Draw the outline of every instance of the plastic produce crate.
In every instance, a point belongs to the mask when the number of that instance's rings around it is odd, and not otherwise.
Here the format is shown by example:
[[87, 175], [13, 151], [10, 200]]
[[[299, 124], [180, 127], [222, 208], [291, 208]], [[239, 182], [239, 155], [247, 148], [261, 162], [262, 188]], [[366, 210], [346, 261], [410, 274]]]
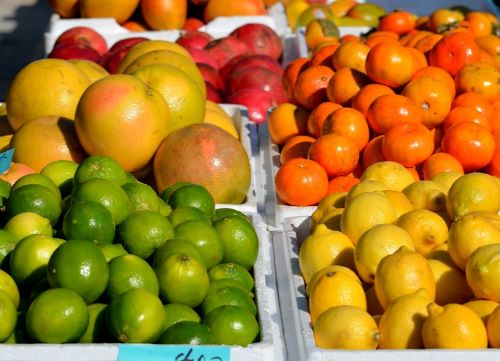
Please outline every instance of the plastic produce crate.
[[310, 217], [299, 217], [286, 218], [283, 222], [283, 230], [272, 232], [272, 236], [277, 274], [277, 281], [286, 345], [294, 345], [292, 352], [288, 352], [288, 360], [302, 360], [313, 361], [328, 360], [359, 361], [363, 360], [376, 361], [399, 361], [403, 360], [420, 361], [461, 361], [465, 360], [486, 361], [500, 360], [500, 349], [465, 350], [453, 349], [448, 350], [440, 349], [404, 350], [372, 350], [360, 351], [338, 350], [320, 348], [316, 346], [310, 322], [307, 299], [305, 293], [305, 285], [299, 269], [298, 256], [299, 247], [301, 243], [309, 233]]
[[[252, 215], [251, 219], [259, 238], [259, 252], [257, 260], [254, 266], [255, 294], [258, 311], [258, 318], [261, 328], [260, 339], [247, 347], [229, 346], [229, 354], [230, 360], [246, 361], [267, 360], [275, 360], [280, 361], [285, 360], [280, 313], [278, 305], [273, 256], [269, 234], [264, 223], [259, 215]], [[119, 353], [129, 347], [133, 349], [135, 345], [123, 345], [116, 343], [106, 344], [34, 344], [0, 345], [0, 361], [14, 360], [19, 361], [29, 361], [33, 360], [46, 361], [111, 361], [126, 359], [126, 353]], [[169, 350], [177, 350], [177, 348], [167, 345], [151, 345], [153, 349], [158, 349], [165, 353], [162, 360], [173, 360], [172, 355]], [[147, 354], [144, 354], [144, 360], [150, 360], [158, 358], [146, 358]], [[189, 345], [184, 346], [189, 349]]]

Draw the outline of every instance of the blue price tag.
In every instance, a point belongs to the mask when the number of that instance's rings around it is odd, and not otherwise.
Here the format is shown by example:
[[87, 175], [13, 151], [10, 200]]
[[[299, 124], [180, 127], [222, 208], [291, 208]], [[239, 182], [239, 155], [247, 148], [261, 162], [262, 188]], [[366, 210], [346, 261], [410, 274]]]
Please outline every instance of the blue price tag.
[[132, 344], [119, 344], [118, 361], [200, 361], [230, 361], [230, 348], [226, 346], [176, 345]]
[[4, 172], [9, 169], [11, 164], [14, 152], [14, 148], [11, 148], [1, 153], [0, 154], [0, 174]]

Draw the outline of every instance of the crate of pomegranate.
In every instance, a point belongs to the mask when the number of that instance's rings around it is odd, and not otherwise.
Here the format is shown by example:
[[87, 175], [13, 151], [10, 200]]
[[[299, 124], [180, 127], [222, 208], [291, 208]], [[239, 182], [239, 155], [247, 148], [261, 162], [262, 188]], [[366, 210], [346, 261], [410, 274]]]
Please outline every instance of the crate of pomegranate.
[[[268, 214], [274, 226], [279, 226], [282, 219], [288, 216], [303, 215], [310, 216], [321, 198], [335, 191], [346, 191], [369, 176], [364, 174], [370, 166], [382, 161], [390, 161], [402, 165], [419, 181], [431, 181], [438, 172], [448, 170], [460, 173], [483, 172], [498, 176], [499, 149], [495, 147], [499, 136], [498, 110], [500, 106], [500, 74], [497, 49], [500, 41], [495, 33], [498, 20], [491, 12], [438, 9], [428, 17], [416, 18], [404, 10], [390, 12], [382, 18], [376, 30], [356, 41], [333, 41], [308, 56], [302, 56], [289, 62], [284, 69], [282, 80], [288, 100], [270, 110], [266, 126], [259, 129], [262, 158], [266, 165], [268, 192]], [[438, 15], [442, 12], [451, 14], [448, 19]]]

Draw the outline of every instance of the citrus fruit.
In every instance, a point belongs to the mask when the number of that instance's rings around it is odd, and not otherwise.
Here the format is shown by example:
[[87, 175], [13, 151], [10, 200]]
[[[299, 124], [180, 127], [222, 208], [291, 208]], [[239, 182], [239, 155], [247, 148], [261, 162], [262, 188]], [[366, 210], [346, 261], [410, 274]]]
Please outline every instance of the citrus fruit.
[[60, 245], [50, 257], [47, 269], [47, 277], [51, 288], [62, 287], [76, 291], [85, 301], [88, 305], [94, 302], [105, 292], [109, 277], [109, 270], [108, 265], [100, 249], [93, 242], [82, 240], [69, 240]]
[[216, 308], [226, 305], [233, 305], [242, 307], [250, 311], [255, 317], [257, 313], [257, 307], [253, 300], [246, 291], [242, 290], [241, 288], [229, 286], [222, 286], [224, 287], [213, 288], [209, 289], [205, 298], [200, 306], [202, 316], [205, 317], [208, 313]]
[[4, 230], [9, 232], [15, 236], [16, 243], [27, 236], [34, 234], [42, 234], [48, 236], [52, 236], [53, 230], [51, 225], [50, 220], [36, 213], [30, 212], [24, 212], [16, 215], [10, 218], [4, 226]]
[[219, 219], [224, 217], [230, 215], [238, 216], [247, 221], [251, 223], [250, 219], [242, 212], [238, 210], [233, 208], [224, 207], [220, 207], [215, 209], [215, 212], [213, 217], [212, 220], [214, 222]]
[[113, 218], [110, 212], [102, 204], [91, 201], [82, 201], [71, 204], [69, 208], [63, 216], [62, 227], [63, 233], [66, 239], [74, 239], [91, 241], [98, 245], [111, 244], [115, 236], [115, 226]]
[[474, 294], [477, 298], [500, 302], [500, 285], [499, 281], [500, 273], [500, 262], [498, 262], [500, 255], [500, 242], [492, 244], [481, 246], [472, 253], [466, 264], [466, 274], [467, 282], [471, 288]]
[[10, 194], [11, 188], [12, 187], [10, 183], [3, 179], [0, 179], [0, 206], [4, 206], [5, 200], [8, 198]]
[[207, 325], [217, 344], [247, 346], [255, 341], [260, 331], [259, 325], [256, 319], [251, 312], [244, 308], [238, 306], [226, 305], [212, 310], [204, 319], [203, 323]]
[[252, 274], [246, 269], [240, 265], [236, 263], [221, 263], [209, 269], [208, 274], [211, 283], [216, 280], [229, 279], [237, 281], [246, 289], [250, 292], [254, 286], [254, 280]]
[[344, 201], [344, 207], [349, 206], [350, 202], [358, 195], [362, 193], [375, 192], [384, 192], [388, 190], [387, 186], [379, 181], [375, 180], [364, 180], [359, 182], [359, 183], [355, 185], [348, 191]]
[[253, 226], [247, 221], [238, 216], [230, 215], [213, 222], [213, 225], [215, 229], [219, 234], [222, 241], [224, 252], [222, 262], [226, 263], [231, 262], [236, 263], [249, 270], [254, 264], [257, 258], [259, 250], [259, 240], [256, 231]]
[[348, 275], [352, 277], [357, 281], [361, 284], [361, 282], [357, 274], [351, 269], [344, 266], [336, 265], [330, 265], [321, 269], [314, 274], [310, 280], [306, 285], [306, 295], [310, 297], [311, 290], [313, 289], [314, 285], [321, 277], [330, 272], [334, 273], [337, 272], [344, 272]]
[[183, 304], [175, 303], [169, 303], [164, 305], [164, 307], [166, 314], [165, 330], [171, 326], [179, 322], [186, 321], [196, 322], [200, 323], [201, 319], [195, 310], [190, 307]]
[[435, 175], [430, 180], [443, 184], [449, 192], [449, 190], [454, 182], [463, 175], [462, 173], [454, 171], [445, 171], [447, 172], [442, 172]]
[[491, 347], [498, 348], [500, 345], [499, 331], [500, 329], [500, 307], [496, 307], [496, 308], [492, 313], [488, 319], [487, 324], [487, 330], [488, 340]]
[[189, 182], [181, 181], [180, 182], [176, 182], [170, 185], [160, 192], [160, 196], [167, 204], [170, 197], [176, 190], [180, 188], [188, 185], [192, 185], [194, 183]]
[[483, 322], [487, 327], [487, 322], [489, 317], [498, 306], [499, 304], [496, 302], [488, 300], [472, 300], [468, 302], [463, 304], [465, 306], [469, 308], [475, 312], [480, 316], [483, 321]]
[[9, 263], [10, 274], [21, 290], [29, 290], [44, 278], [46, 277], [47, 267], [50, 258], [53, 253], [64, 241], [50, 236], [38, 234], [34, 234], [23, 238], [16, 246], [10, 256], [10, 265]]
[[159, 341], [160, 344], [173, 344], [196, 345], [206, 345], [215, 344], [215, 340], [209, 330], [208, 326], [199, 322], [189, 321], [181, 321], [167, 328], [160, 338]]
[[60, 199], [57, 194], [47, 187], [39, 184], [29, 184], [19, 188], [14, 192], [11, 193], [6, 209], [6, 216], [9, 219], [18, 214], [26, 212], [31, 212], [36, 213], [48, 219], [53, 227], [57, 222], [61, 213], [61, 204]]
[[179, 254], [184, 254], [195, 258], [203, 264], [206, 268], [205, 259], [198, 247], [187, 239], [175, 239], [170, 239], [157, 249], [153, 256], [152, 264], [153, 268], [161, 264], [165, 260], [171, 256]]
[[106, 314], [108, 305], [101, 303], [95, 303], [88, 305], [89, 319], [88, 325], [83, 335], [79, 338], [78, 343], [92, 343], [105, 342], [107, 338], [106, 327]]
[[221, 279], [211, 280], [210, 281], [208, 292], [219, 289], [225, 287], [230, 287], [237, 288], [245, 292], [249, 297], [253, 299], [254, 298], [254, 294], [253, 292], [248, 290], [243, 283], [234, 279], [226, 278]]
[[200, 185], [194, 184], [189, 184], [191, 185], [186, 185], [179, 188], [172, 193], [168, 199], [168, 204], [174, 209], [180, 206], [188, 206], [197, 208], [201, 210], [207, 214], [210, 219], [213, 217], [215, 208], [215, 202], [213, 197], [208, 190], [204, 187]]
[[178, 206], [169, 214], [168, 218], [174, 227], [186, 221], [193, 220], [203, 220], [207, 222], [207, 223], [211, 222], [209, 216], [204, 212], [198, 208], [193, 207], [189, 206]]
[[26, 315], [26, 327], [29, 334], [32, 339], [38, 342], [59, 344], [76, 342], [84, 333], [87, 327], [89, 320], [89, 312], [86, 304], [82, 298], [74, 291], [64, 288], [57, 288], [47, 290], [38, 295], [30, 305]]
[[220, 263], [223, 257], [224, 247], [220, 235], [212, 225], [204, 220], [187, 220], [179, 224], [174, 228], [175, 238], [188, 240], [198, 248], [208, 269]]
[[119, 225], [128, 216], [131, 211], [131, 203], [125, 191], [113, 181], [100, 178], [92, 178], [74, 187], [71, 196], [71, 202], [75, 203], [79, 201], [93, 201], [101, 204], [110, 212], [116, 225]]
[[6, 293], [12, 300], [16, 309], [18, 308], [20, 300], [20, 296], [18, 288], [13, 278], [6, 272], [0, 269], [0, 290]]
[[[203, 121], [203, 122], [215, 125], [231, 134], [236, 139], [240, 139], [240, 135], [238, 129], [237, 129], [233, 120], [228, 114], [224, 112], [220, 112], [216, 110], [210, 109], [207, 107]], [[207, 106], [208, 102], [206, 105]]]
[[91, 83], [95, 82], [97, 80], [109, 75], [108, 71], [96, 62], [84, 59], [70, 59], [68, 60], [84, 73], [90, 79]]
[[421, 180], [412, 183], [403, 189], [404, 195], [408, 198], [415, 209], [426, 209], [434, 212], [446, 210], [446, 202], [447, 188], [442, 184], [438, 182], [429, 180]]
[[140, 288], [150, 292], [158, 297], [159, 293], [159, 284], [153, 269], [144, 259], [132, 254], [126, 254], [114, 258], [108, 263], [109, 267], [109, 280], [106, 288], [106, 292], [110, 299], [113, 300], [130, 289], [135, 288]]
[[127, 252], [138, 256], [145, 259], [152, 255], [157, 249], [169, 239], [173, 238], [174, 234], [174, 230], [172, 225], [169, 220], [158, 212], [148, 210], [132, 212], [117, 228], [117, 233], [119, 240], [123, 245]]
[[159, 208], [158, 211], [159, 213], [166, 217], [168, 217], [172, 211], [171, 207], [162, 199], [159, 196], [158, 201]]
[[317, 346], [322, 348], [347, 349], [357, 350], [364, 349], [376, 349], [379, 341], [379, 334], [376, 322], [371, 315], [364, 310], [354, 306], [342, 305], [329, 308], [319, 316], [313, 324], [314, 337]]
[[160, 296], [165, 302], [172, 303], [180, 303], [191, 307], [195, 307], [201, 304], [207, 293], [209, 284], [209, 278], [205, 266], [197, 258], [183, 254], [173, 254], [160, 263], [154, 268], [160, 287]]
[[79, 164], [72, 160], [63, 160], [56, 160], [48, 164], [41, 169], [40, 173], [44, 175], [54, 182], [58, 187], [62, 197], [69, 195], [73, 186], [73, 178]]
[[8, 339], [14, 331], [17, 321], [17, 312], [16, 307], [13, 300], [7, 293], [0, 289], [0, 318], [2, 321], [0, 324], [0, 341], [2, 343]]
[[14, 235], [10, 232], [3, 229], [0, 229], [0, 267], [2, 266], [4, 261], [9, 259], [7, 257], [9, 254], [14, 248], [18, 241]]
[[384, 185], [389, 189], [398, 191], [402, 191], [407, 186], [415, 181], [413, 175], [402, 165], [396, 162], [388, 161], [381, 161], [373, 164], [367, 167], [360, 178], [361, 181], [368, 180], [374, 180], [378, 181]]
[[101, 245], [99, 246], [107, 262], [109, 262], [113, 259], [120, 256], [128, 254], [126, 250], [123, 248], [122, 244], [117, 243], [113, 243], [111, 244], [107, 244]]
[[135, 288], [127, 291], [119, 296], [108, 306], [107, 319], [106, 323], [112, 334], [119, 342], [128, 343], [153, 343], [157, 341], [163, 332], [166, 318], [163, 306], [159, 298], [146, 290]]
[[42, 185], [52, 190], [57, 196], [60, 201], [61, 199], [61, 194], [56, 184], [49, 178], [42, 174], [38, 173], [34, 173], [32, 174], [28, 174], [23, 176], [16, 181], [12, 186], [10, 193], [14, 192], [18, 189], [25, 185], [33, 184], [37, 184]]
[[74, 184], [80, 184], [90, 179], [97, 178], [107, 179], [113, 181], [121, 186], [127, 182], [127, 176], [125, 171], [119, 163], [112, 158], [107, 156], [92, 155], [85, 158], [78, 166], [74, 175]]
[[122, 185], [122, 189], [126, 192], [131, 202], [132, 207], [132, 211], [140, 211], [147, 210], [154, 211], [158, 212], [160, 207], [159, 197], [151, 186], [141, 182], [129, 182]]

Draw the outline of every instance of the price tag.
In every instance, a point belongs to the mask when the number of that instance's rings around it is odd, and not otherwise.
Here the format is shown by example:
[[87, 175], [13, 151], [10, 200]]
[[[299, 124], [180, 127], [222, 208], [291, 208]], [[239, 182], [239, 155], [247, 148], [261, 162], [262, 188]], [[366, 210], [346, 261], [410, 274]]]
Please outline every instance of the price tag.
[[139, 360], [144, 361], [230, 361], [230, 348], [226, 346], [172, 345], [136, 344], [119, 344], [118, 361], [135, 361]]
[[14, 147], [9, 149], [1, 153], [0, 154], [0, 174], [4, 172], [9, 169], [10, 166], [12, 161], [14, 151]]

